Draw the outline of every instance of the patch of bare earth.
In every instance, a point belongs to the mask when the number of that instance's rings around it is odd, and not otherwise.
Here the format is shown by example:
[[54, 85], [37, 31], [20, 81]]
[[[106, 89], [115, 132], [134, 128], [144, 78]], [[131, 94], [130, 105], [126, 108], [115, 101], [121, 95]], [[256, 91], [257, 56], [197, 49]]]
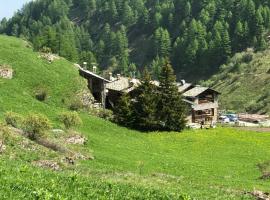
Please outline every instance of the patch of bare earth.
[[260, 133], [261, 132], [269, 132], [270, 134], [270, 127], [238, 127], [237, 129], [241, 130], [252, 131]]

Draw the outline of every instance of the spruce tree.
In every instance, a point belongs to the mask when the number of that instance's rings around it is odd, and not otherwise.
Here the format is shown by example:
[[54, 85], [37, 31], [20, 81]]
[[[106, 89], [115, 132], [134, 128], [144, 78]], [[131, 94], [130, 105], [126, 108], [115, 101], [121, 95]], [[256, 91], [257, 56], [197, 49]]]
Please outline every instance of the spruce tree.
[[116, 106], [113, 111], [114, 113], [116, 123], [117, 123], [120, 125], [127, 127], [132, 127], [134, 124], [134, 120], [133, 105], [130, 97], [128, 93], [127, 95], [126, 93], [122, 95], [116, 105]]
[[157, 115], [159, 119], [160, 123], [160, 128], [164, 130], [171, 131], [180, 131], [184, 129], [185, 128], [186, 120], [186, 107], [181, 95], [179, 94], [177, 85], [176, 84], [176, 77], [174, 73], [173, 69], [169, 61], [167, 60], [165, 64], [162, 68], [161, 73], [159, 80], [160, 82], [158, 97], [159, 100], [157, 108]]
[[152, 131], [157, 129], [158, 122], [156, 113], [157, 111], [157, 105], [156, 86], [152, 83], [151, 76], [147, 69], [143, 72], [143, 76], [141, 81], [141, 85], [137, 88], [138, 95], [134, 104], [135, 125], [137, 127], [144, 131]]

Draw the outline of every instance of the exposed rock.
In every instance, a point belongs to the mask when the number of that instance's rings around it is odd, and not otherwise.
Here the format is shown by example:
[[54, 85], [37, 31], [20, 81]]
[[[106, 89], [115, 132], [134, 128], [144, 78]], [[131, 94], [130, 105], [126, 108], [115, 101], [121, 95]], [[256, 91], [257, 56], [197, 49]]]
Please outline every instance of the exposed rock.
[[50, 63], [51, 63], [55, 60], [60, 59], [60, 57], [54, 54], [48, 53], [41, 53], [39, 56], [39, 58], [42, 58], [46, 60]]
[[3, 141], [1, 139], [0, 142], [0, 154], [4, 153], [5, 149], [6, 151], [6, 146], [5, 146]]
[[26, 140], [24, 140], [18, 144], [22, 147], [22, 148], [27, 150], [30, 151], [36, 151], [38, 149], [37, 146], [36, 146], [32, 143]]
[[3, 78], [8, 79], [12, 79], [13, 77], [13, 70], [10, 66], [6, 65], [0, 65], [0, 77]]
[[41, 161], [37, 161], [33, 162], [34, 165], [39, 167], [53, 169], [51, 170], [58, 171], [60, 170], [60, 167], [57, 162], [53, 161], [45, 160], [39, 160]]
[[75, 144], [84, 145], [87, 141], [87, 139], [81, 136], [77, 135], [73, 136], [72, 136], [66, 139], [66, 143], [71, 144]]
[[270, 200], [270, 194], [269, 193], [265, 193], [261, 191], [258, 191], [254, 190], [254, 191], [250, 193], [250, 194], [256, 198], [258, 200]]
[[24, 134], [23, 130], [13, 127], [8, 127], [9, 129], [10, 130], [15, 133], [20, 135], [24, 135]]
[[86, 90], [84, 90], [77, 95], [78, 96], [80, 101], [81, 101], [83, 107], [90, 108], [92, 108], [95, 100], [93, 96], [90, 91]]
[[75, 158], [73, 159], [80, 160], [94, 160], [94, 157], [92, 156], [86, 156], [79, 153], [76, 153], [73, 157]]
[[52, 132], [57, 134], [64, 133], [64, 130], [60, 129], [53, 129]]

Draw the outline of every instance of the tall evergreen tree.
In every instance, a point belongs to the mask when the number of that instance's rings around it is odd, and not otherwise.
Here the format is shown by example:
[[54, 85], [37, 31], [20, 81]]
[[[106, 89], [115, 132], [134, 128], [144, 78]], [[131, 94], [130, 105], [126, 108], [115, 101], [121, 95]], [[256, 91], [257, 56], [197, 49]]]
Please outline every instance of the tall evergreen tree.
[[158, 110], [159, 121], [161, 122], [161, 128], [165, 130], [172, 131], [180, 131], [184, 129], [185, 128], [186, 120], [186, 111], [185, 104], [181, 96], [178, 91], [178, 88], [176, 84], [176, 78], [174, 74], [172, 66], [171, 66], [169, 61], [168, 60], [162, 68], [160, 77], [159, 81], [160, 81], [159, 91], [159, 95]]
[[147, 69], [143, 72], [141, 83], [141, 84], [138, 88], [138, 95], [134, 104], [135, 125], [137, 127], [141, 127], [139, 128], [145, 131], [154, 130], [158, 129], [157, 112], [157, 94], [156, 96], [157, 91], [156, 87], [152, 82], [151, 76]]
[[114, 109], [114, 114], [116, 123], [117, 123], [123, 126], [128, 127], [133, 127], [134, 125], [134, 120], [133, 105], [130, 97], [129, 94], [123, 94], [117, 103], [115, 108]]

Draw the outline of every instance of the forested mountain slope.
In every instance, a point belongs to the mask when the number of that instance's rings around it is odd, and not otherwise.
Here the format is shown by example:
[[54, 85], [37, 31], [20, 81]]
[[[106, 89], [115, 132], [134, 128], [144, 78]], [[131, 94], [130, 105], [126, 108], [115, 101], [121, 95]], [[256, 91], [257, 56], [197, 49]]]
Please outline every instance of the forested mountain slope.
[[221, 103], [221, 107], [224, 109], [243, 112], [256, 113], [266, 113], [270, 114], [270, 50], [255, 53], [250, 49], [248, 51], [241, 53], [236, 54], [227, 64], [222, 66], [220, 72], [207, 81], [206, 84], [213, 87], [222, 92], [221, 98], [220, 99]]
[[37, 50], [48, 46], [52, 51], [73, 61], [88, 61], [89, 65], [94, 62], [99, 64], [101, 70], [108, 69], [112, 71], [128, 74], [138, 71], [147, 66], [153, 70], [155, 76], [159, 75], [160, 64], [165, 56], [170, 58], [179, 78], [184, 78], [194, 80], [203, 79], [216, 72], [221, 64], [225, 63], [228, 58], [236, 52], [242, 51], [249, 47], [253, 47], [257, 50], [262, 50], [267, 46], [266, 38], [270, 25], [270, 2], [266, 0], [232, 0], [226, 1], [218, 0], [110, 0], [37, 0], [27, 4], [8, 21], [4, 19], [1, 23], [0, 33], [17, 36], [24, 37], [32, 41]]

